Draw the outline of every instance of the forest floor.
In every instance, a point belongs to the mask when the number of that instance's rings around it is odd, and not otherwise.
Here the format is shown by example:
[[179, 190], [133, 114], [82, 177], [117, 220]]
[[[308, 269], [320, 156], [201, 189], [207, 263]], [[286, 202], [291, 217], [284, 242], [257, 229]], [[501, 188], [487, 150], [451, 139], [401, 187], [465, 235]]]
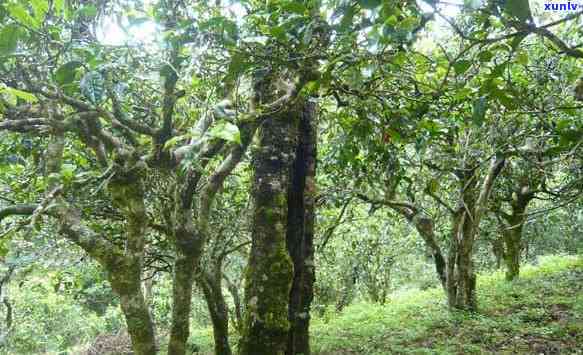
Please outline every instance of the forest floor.
[[527, 265], [522, 268], [520, 280], [506, 283], [502, 272], [479, 276], [478, 281], [478, 297], [479, 311], [475, 313], [449, 313], [445, 305], [444, 296], [442, 289], [415, 291], [395, 296], [384, 305], [356, 304], [348, 307], [339, 315], [314, 319], [312, 325], [313, 353], [318, 355], [377, 354], [583, 354], [583, 257], [550, 256], [541, 258], [538, 265]]

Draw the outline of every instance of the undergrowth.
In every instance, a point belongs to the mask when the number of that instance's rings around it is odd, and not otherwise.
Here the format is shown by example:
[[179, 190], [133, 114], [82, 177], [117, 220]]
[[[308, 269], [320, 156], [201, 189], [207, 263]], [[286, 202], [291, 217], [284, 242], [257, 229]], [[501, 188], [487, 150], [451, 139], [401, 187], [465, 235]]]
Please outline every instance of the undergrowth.
[[460, 312], [450, 313], [446, 306], [442, 289], [432, 289], [424, 291], [412, 291], [393, 296], [385, 305], [362, 303], [349, 306], [340, 314], [314, 319], [311, 328], [313, 353], [320, 355], [361, 354], [473, 354], [495, 353], [504, 354], [583, 354], [583, 258], [572, 256], [549, 256], [540, 258], [537, 265], [527, 265], [522, 268], [520, 279], [513, 282], [506, 282], [502, 272], [480, 275], [478, 279], [478, 298], [479, 310], [475, 313]]

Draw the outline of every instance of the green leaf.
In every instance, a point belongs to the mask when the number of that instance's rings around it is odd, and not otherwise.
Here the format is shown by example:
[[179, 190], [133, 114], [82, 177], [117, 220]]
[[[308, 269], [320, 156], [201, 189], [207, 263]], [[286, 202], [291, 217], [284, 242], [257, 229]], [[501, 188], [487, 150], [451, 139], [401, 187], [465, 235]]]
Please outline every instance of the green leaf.
[[453, 64], [454, 69], [457, 75], [459, 75], [463, 74], [471, 67], [472, 63], [471, 61], [467, 60], [459, 60]]
[[435, 178], [432, 178], [428, 183], [426, 187], [427, 191], [431, 193], [431, 194], [435, 194], [439, 189], [440, 183], [439, 185], [439, 181]]
[[0, 30], [0, 56], [5, 56], [14, 53], [17, 47], [18, 40], [19, 30], [18, 26], [14, 25], [8, 25]]
[[75, 175], [76, 166], [72, 164], [63, 164], [61, 170], [61, 176], [65, 182], [71, 182], [73, 179]]
[[97, 15], [98, 11], [96, 7], [93, 5], [86, 5], [77, 10], [76, 15], [88, 18], [93, 18]]
[[473, 102], [473, 105], [472, 120], [475, 125], [480, 126], [483, 124], [485, 116], [487, 109], [487, 98], [485, 97], [481, 97], [479, 98]]
[[44, 20], [49, 8], [49, 6], [48, 1], [44, 0], [30, 0], [30, 3], [33, 9], [35, 21], [40, 25]]
[[478, 57], [480, 62], [488, 62], [493, 58], [494, 54], [491, 52], [487, 50], [484, 51], [479, 53]]
[[0, 93], [5, 93], [14, 97], [20, 98], [21, 99], [27, 102], [32, 103], [36, 102], [39, 100], [34, 95], [28, 92], [23, 91], [9, 87], [5, 86], [0, 86]]
[[490, 74], [489, 74], [491, 78], [502, 77], [507, 67], [507, 63], [502, 63], [493, 68]]
[[61, 14], [64, 10], [64, 0], [53, 0], [53, 8], [54, 12], [57, 16]]
[[516, 62], [519, 64], [523, 65], [527, 65], [529, 61], [528, 53], [524, 51], [521, 51], [516, 57]]
[[236, 143], [241, 144], [241, 139], [240, 132], [237, 126], [229, 122], [225, 121], [219, 121], [215, 126], [211, 128], [208, 134], [212, 137], [222, 139], [227, 141]]
[[89, 72], [81, 79], [80, 86], [81, 91], [84, 97], [94, 104], [98, 104], [102, 102], [105, 89], [104, 88], [105, 83], [101, 73], [94, 71]]
[[76, 72], [78, 68], [82, 67], [84, 64], [79, 61], [71, 61], [65, 64], [64, 64], [56, 71], [55, 75], [55, 79], [61, 86], [70, 83], [74, 81]]
[[513, 50], [516, 50], [520, 44], [527, 36], [527, 34], [520, 34], [522, 35], [518, 35], [513, 38], [510, 45]]
[[529, 3], [529, 0], [507, 0], [505, 3], [504, 10], [509, 16], [517, 19], [522, 22], [532, 21], [532, 15]]
[[164, 149], [169, 149], [175, 146], [179, 143], [183, 141], [185, 141], [193, 137], [192, 136], [191, 134], [185, 134], [187, 135], [183, 135], [175, 136], [169, 139], [164, 145]]
[[358, 2], [361, 6], [362, 8], [367, 9], [373, 9], [381, 5], [382, 1], [380, 0], [359, 0]]
[[273, 26], [275, 27], [270, 27], [269, 32], [270, 34], [278, 40], [282, 41], [286, 41], [287, 37], [286, 36], [286, 31], [283, 27], [279, 26]]
[[340, 25], [340, 30], [344, 31], [344, 30], [348, 29], [352, 25], [354, 17], [356, 13], [355, 8], [354, 6], [350, 6], [344, 11], [344, 15], [342, 18]]
[[286, 12], [296, 13], [302, 15], [306, 13], [307, 9], [305, 5], [301, 2], [297, 1], [289, 1], [281, 5], [283, 10], [288, 11]]
[[235, 53], [232, 57], [228, 69], [228, 76], [235, 78], [241, 74], [251, 66], [246, 55], [242, 53]]
[[306, 46], [308, 46], [310, 43], [313, 37], [313, 26], [311, 22], [305, 29], [303, 35], [302, 39], [302, 43]]
[[28, 11], [24, 6], [19, 3], [13, 3], [8, 6], [8, 10], [11, 16], [17, 20], [24, 25], [29, 27], [36, 28], [40, 27], [40, 23], [39, 23], [30, 15]]

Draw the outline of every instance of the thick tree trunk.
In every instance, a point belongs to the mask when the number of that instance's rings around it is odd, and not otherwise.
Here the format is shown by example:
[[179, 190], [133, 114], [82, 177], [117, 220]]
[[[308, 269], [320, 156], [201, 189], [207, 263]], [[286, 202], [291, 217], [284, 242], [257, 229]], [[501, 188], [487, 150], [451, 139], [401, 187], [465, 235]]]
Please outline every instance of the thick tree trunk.
[[299, 127], [299, 141], [292, 173], [292, 182], [288, 195], [287, 248], [294, 265], [294, 275], [289, 304], [289, 314], [290, 328], [286, 353], [288, 355], [303, 354], [310, 355], [309, 328], [310, 308], [313, 297], [313, 286], [315, 279], [314, 254], [314, 247], [313, 243], [315, 212], [314, 207], [315, 189], [316, 153], [317, 129], [316, 103], [308, 101], [302, 106], [302, 114]]
[[112, 288], [120, 297], [120, 304], [126, 320], [127, 327], [132, 343], [132, 347], [136, 355], [149, 355], [156, 354], [156, 350], [154, 330], [148, 306], [142, 293], [139, 275], [136, 278], [135, 270], [124, 272], [120, 272], [120, 270], [115, 270], [115, 274], [124, 274], [117, 276], [111, 280]]
[[[293, 275], [293, 264], [286, 247], [287, 205], [287, 197], [291, 167], [293, 162], [297, 143], [297, 115], [284, 115], [278, 114], [265, 119], [261, 124], [259, 136], [259, 144], [252, 163], [254, 168], [253, 197], [254, 203], [251, 251], [245, 278], [245, 299], [246, 309], [239, 349], [239, 355], [281, 355], [285, 353], [290, 325], [288, 318], [288, 305]], [[273, 89], [270, 79], [264, 79], [255, 86], [258, 102], [271, 102], [270, 97], [266, 97]]]
[[154, 327], [146, 300], [143, 294], [141, 281], [145, 243], [145, 237], [148, 223], [144, 198], [144, 193], [139, 170], [134, 168], [117, 172], [113, 179], [109, 183], [108, 188], [115, 206], [121, 210], [126, 219], [126, 245], [124, 255], [114, 263], [105, 261], [104, 265], [107, 271], [112, 288], [120, 297], [121, 308], [125, 316], [129, 335], [130, 335], [134, 352], [139, 355], [156, 354]]
[[47, 148], [46, 172], [48, 183], [48, 198], [55, 200], [55, 214], [58, 219], [59, 230], [65, 237], [81, 247], [106, 270], [108, 279], [114, 292], [120, 297], [120, 301], [135, 354], [140, 355], [156, 354], [154, 326], [141, 290], [141, 277], [146, 228], [148, 224], [144, 198], [144, 191], [141, 179], [143, 165], [136, 157], [128, 156], [114, 164], [115, 172], [107, 186], [114, 205], [122, 212], [126, 220], [125, 232], [126, 236], [126, 243], [123, 249], [116, 246], [84, 224], [81, 219], [81, 211], [70, 206], [67, 200], [59, 194], [60, 187], [59, 175], [65, 143], [64, 132], [55, 131]]

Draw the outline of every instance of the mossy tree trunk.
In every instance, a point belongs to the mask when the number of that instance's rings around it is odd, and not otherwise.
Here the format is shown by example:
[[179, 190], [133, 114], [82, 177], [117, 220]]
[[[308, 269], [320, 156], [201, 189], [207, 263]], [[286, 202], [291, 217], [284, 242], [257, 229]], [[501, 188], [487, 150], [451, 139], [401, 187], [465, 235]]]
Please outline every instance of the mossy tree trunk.
[[173, 273], [173, 283], [172, 298], [173, 302], [172, 311], [172, 317], [168, 347], [168, 355], [182, 355], [186, 354], [186, 348], [189, 335], [189, 324], [191, 310], [192, 292], [197, 264], [202, 250], [202, 242], [198, 238], [192, 222], [192, 211], [189, 207], [182, 210], [177, 211], [177, 216], [175, 222], [178, 227], [175, 231], [175, 257]]
[[499, 210], [495, 212], [500, 216], [499, 221], [502, 228], [503, 254], [503, 258], [506, 268], [506, 280], [511, 281], [519, 277], [520, 269], [520, 262], [522, 251], [522, 237], [523, 227], [526, 220], [526, 210], [530, 202], [535, 196], [528, 186], [519, 186], [514, 192], [510, 202], [511, 210], [510, 214]]
[[301, 354], [310, 355], [309, 329], [310, 315], [310, 308], [313, 297], [313, 285], [315, 280], [314, 249], [313, 239], [314, 235], [315, 209], [315, 176], [316, 168], [317, 120], [316, 103], [307, 100], [301, 108], [301, 117], [299, 125], [299, 140], [296, 150], [296, 155], [292, 171], [291, 184], [288, 194], [287, 249], [292, 259], [294, 267], [294, 275], [289, 303], [289, 314], [290, 328], [286, 353], [290, 355]]
[[[448, 252], [447, 273], [447, 278], [446, 282], [449, 307], [453, 309], [477, 310], [477, 301], [475, 292], [476, 286], [476, 278], [473, 263], [473, 250], [474, 240], [471, 234], [472, 222], [467, 220], [468, 218], [467, 212], [461, 207], [453, 218], [453, 228]], [[466, 199], [465, 203], [471, 202]]]
[[[297, 114], [280, 113], [265, 118], [260, 127], [258, 145], [252, 163], [254, 170], [253, 192], [252, 243], [245, 279], [245, 314], [243, 322], [242, 336], [239, 345], [239, 355], [283, 355], [286, 350], [290, 326], [288, 318], [288, 305], [294, 273], [293, 264], [286, 247], [286, 232], [288, 208], [288, 194], [291, 167], [294, 160], [297, 141]], [[263, 103], [271, 101], [273, 90], [273, 78], [263, 78], [255, 83], [256, 102]]]
[[142, 172], [136, 162], [132, 162], [129, 166], [120, 167], [110, 182], [108, 187], [115, 206], [121, 210], [126, 219], [126, 242], [124, 256], [114, 263], [108, 262], [104, 264], [113, 290], [120, 296], [120, 302], [122, 310], [125, 316], [134, 351], [138, 354], [155, 354], [156, 350], [155, 343], [154, 327], [147, 303], [142, 292], [142, 274], [145, 243], [145, 236], [147, 231], [148, 221], [144, 198], [144, 190], [141, 178]]
[[223, 273], [223, 279], [225, 280], [227, 288], [233, 300], [233, 311], [231, 314], [232, 322], [236, 331], [240, 333], [242, 328], [243, 320], [242, 322], [243, 317], [243, 313], [242, 309], [240, 292], [239, 288], [239, 284], [234, 282], [225, 275]]
[[144, 190], [141, 178], [144, 166], [137, 157], [130, 154], [119, 154], [112, 167], [113, 174], [107, 186], [114, 205], [120, 210], [126, 219], [125, 231], [127, 243], [121, 248], [110, 242], [103, 236], [99, 235], [82, 221], [82, 211], [71, 207], [63, 196], [60, 174], [65, 143], [64, 132], [54, 131], [46, 151], [47, 160], [46, 169], [48, 185], [47, 201], [55, 201], [54, 215], [57, 219], [60, 233], [83, 249], [94, 259], [100, 263], [107, 272], [107, 276], [113, 290], [120, 298], [121, 307], [125, 317], [134, 352], [138, 355], [150, 355], [156, 353], [154, 326], [141, 289], [141, 279], [146, 230], [148, 223], [144, 200]]
[[479, 186], [476, 174], [476, 167], [457, 170], [460, 189], [460, 197], [458, 205], [452, 214], [452, 230], [449, 242], [449, 247], [447, 261], [446, 289], [448, 304], [451, 309], [460, 309], [472, 311], [477, 310], [476, 286], [476, 276], [473, 263], [474, 243], [479, 231], [480, 222], [486, 210], [488, 201], [495, 181], [505, 164], [505, 159], [501, 156], [497, 156], [492, 160], [487, 173]]
[[201, 272], [197, 279], [197, 283], [203, 292], [212, 322], [215, 354], [228, 355], [232, 354], [229, 342], [229, 333], [228, 329], [229, 321], [229, 315], [227, 305], [222, 290], [222, 263], [220, 259], [210, 270]]

